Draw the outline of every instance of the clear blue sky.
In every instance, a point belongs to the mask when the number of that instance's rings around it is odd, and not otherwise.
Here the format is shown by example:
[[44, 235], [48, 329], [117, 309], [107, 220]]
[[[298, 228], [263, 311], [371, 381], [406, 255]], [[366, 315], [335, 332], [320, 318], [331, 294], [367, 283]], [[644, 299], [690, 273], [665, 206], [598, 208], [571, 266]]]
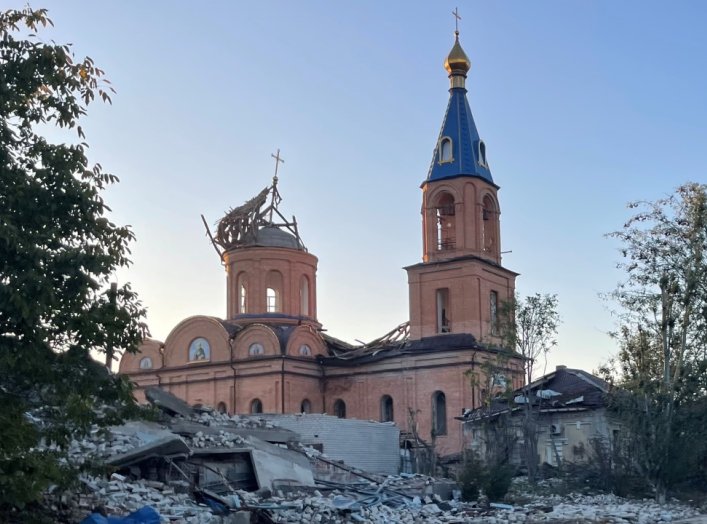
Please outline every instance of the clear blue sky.
[[[112, 106], [93, 105], [84, 126], [93, 158], [122, 180], [107, 196], [117, 222], [131, 224], [138, 238], [133, 248], [133, 266], [117, 278], [131, 282], [149, 309], [148, 322], [155, 337], [163, 340], [178, 321], [195, 314], [225, 316], [225, 273], [202, 228], [200, 213], [212, 223], [270, 183], [274, 168], [270, 154], [280, 147], [286, 162], [281, 171], [282, 211], [297, 218], [304, 243], [318, 258], [318, 317], [332, 335], [351, 341], [374, 339], [408, 318], [405, 266], [421, 261], [420, 184], [426, 175], [448, 97], [448, 82], [442, 63], [453, 42], [453, 8], [459, 5], [462, 44], [472, 61], [468, 96], [496, 183], [500, 185], [502, 243], [505, 266], [522, 274], [517, 281], [520, 294], [558, 293], [563, 324], [549, 367], [562, 363], [591, 370], [616, 349], [606, 334], [615, 324], [598, 293], [611, 290], [619, 279], [617, 245], [602, 235], [620, 227], [628, 216], [627, 200], [660, 198], [686, 180], [707, 182], [707, 2], [624, 1], [340, 2], [182, 2], [150, 1], [76, 2], [64, 0], [32, 4], [48, 8], [56, 26], [43, 37], [73, 43], [76, 54], [92, 56], [118, 90]], [[10, 0], [10, 7], [21, 7], [25, 1]]]

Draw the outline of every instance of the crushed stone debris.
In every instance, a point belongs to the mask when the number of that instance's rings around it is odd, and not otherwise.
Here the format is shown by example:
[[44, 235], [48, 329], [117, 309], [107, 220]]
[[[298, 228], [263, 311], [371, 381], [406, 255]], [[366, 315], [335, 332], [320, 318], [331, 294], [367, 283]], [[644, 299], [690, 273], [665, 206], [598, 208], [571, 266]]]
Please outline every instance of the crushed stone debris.
[[[339, 484], [323, 481], [317, 483], [317, 489], [265, 489], [254, 492], [235, 490], [222, 498], [229, 501], [231, 514], [219, 515], [216, 509], [192, 497], [190, 482], [137, 479], [124, 472], [105, 477], [86, 475], [81, 477], [82, 489], [69, 493], [47, 495], [47, 502], [53, 509], [66, 512], [68, 507], [78, 522], [95, 508], [102, 508], [109, 515], [126, 515], [146, 505], [154, 507], [167, 524], [198, 524], [251, 522], [251, 515], [267, 516], [257, 522], [298, 523], [340, 523], [359, 522], [404, 524], [423, 523], [558, 523], [648, 524], [686, 521], [701, 515], [697, 508], [674, 502], [662, 506], [651, 500], [629, 500], [611, 494], [523, 495], [529, 502], [517, 505], [499, 504], [489, 508], [456, 500], [444, 500], [429, 489], [439, 479], [417, 474], [403, 474], [388, 477], [362, 472], [355, 483]], [[247, 438], [228, 432], [228, 428], [251, 429], [270, 429], [278, 427], [271, 421], [253, 417], [232, 416], [213, 411], [197, 413], [188, 419], [209, 428], [180, 438], [192, 449], [217, 448], [246, 448], [250, 445]], [[132, 434], [118, 427], [103, 430], [94, 427], [86, 438], [72, 441], [68, 449], [68, 460], [76, 465], [90, 460], [98, 462], [130, 451], [145, 444], [139, 432]], [[311, 460], [327, 459], [326, 455], [314, 449], [296, 443], [291, 446], [303, 453]]]

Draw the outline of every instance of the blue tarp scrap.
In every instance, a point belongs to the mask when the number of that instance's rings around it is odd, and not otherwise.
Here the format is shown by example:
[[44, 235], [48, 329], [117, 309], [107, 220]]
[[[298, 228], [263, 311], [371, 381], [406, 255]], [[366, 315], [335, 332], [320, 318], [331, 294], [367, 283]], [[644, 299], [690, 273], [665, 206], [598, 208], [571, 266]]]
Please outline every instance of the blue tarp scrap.
[[124, 517], [105, 517], [98, 513], [93, 513], [81, 521], [81, 524], [160, 524], [161, 520], [160, 516], [156, 510], [150, 506], [144, 506], [144, 507]]

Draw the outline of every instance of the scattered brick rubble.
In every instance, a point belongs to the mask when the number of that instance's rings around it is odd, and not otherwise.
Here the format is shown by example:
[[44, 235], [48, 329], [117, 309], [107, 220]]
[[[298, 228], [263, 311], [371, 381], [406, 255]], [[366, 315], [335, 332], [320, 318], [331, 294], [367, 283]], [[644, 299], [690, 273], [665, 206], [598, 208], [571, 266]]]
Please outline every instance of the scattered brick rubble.
[[[361, 471], [333, 461], [314, 449], [290, 441], [289, 448], [301, 453], [313, 463], [319, 461], [334, 465], [348, 475], [344, 483], [315, 477], [316, 486], [281, 485], [250, 492], [238, 488], [219, 495], [200, 488], [190, 476], [188, 457], [184, 462], [149, 455], [149, 460], [165, 459], [171, 474], [167, 482], [139, 477], [146, 469], [136, 468], [132, 462], [107, 478], [82, 476], [82, 490], [68, 494], [53, 494], [47, 499], [55, 511], [71, 514], [70, 521], [79, 521], [97, 507], [109, 515], [125, 515], [146, 505], [154, 507], [166, 523], [183, 524], [268, 522], [283, 523], [340, 523], [359, 522], [414, 523], [482, 523], [599, 522], [609, 524], [675, 522], [697, 516], [698, 511], [685, 505], [671, 504], [661, 506], [651, 501], [630, 501], [611, 495], [533, 496], [528, 504], [514, 506], [499, 504], [484, 508], [474, 503], [464, 503], [446, 495], [459, 495], [453, 482], [419, 475], [381, 476]], [[145, 446], [148, 429], [156, 441], [173, 440], [195, 453], [201, 450], [219, 450], [252, 448], [257, 443], [251, 437], [233, 433], [237, 430], [279, 430], [274, 423], [255, 417], [241, 417], [212, 412], [184, 412], [187, 417], [172, 412], [174, 425], [181, 424], [181, 437], [169, 431], [170, 423], [156, 428], [137, 422], [105, 431], [93, 430], [87, 438], [72, 442], [68, 451], [70, 461], [76, 463], [111, 461], [116, 457], [126, 457]], [[179, 447], [172, 446], [162, 448], [179, 455]]]

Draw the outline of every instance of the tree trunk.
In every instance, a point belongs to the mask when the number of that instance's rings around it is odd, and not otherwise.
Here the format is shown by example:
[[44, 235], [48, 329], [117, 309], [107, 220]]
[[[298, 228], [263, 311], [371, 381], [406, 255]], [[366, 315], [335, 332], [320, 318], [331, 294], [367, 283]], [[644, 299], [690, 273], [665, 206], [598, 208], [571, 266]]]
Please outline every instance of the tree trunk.
[[537, 482], [538, 472], [538, 461], [537, 442], [538, 438], [537, 425], [531, 409], [527, 410], [523, 426], [524, 448], [524, 456], [528, 473], [528, 478], [529, 482], [533, 483]]

